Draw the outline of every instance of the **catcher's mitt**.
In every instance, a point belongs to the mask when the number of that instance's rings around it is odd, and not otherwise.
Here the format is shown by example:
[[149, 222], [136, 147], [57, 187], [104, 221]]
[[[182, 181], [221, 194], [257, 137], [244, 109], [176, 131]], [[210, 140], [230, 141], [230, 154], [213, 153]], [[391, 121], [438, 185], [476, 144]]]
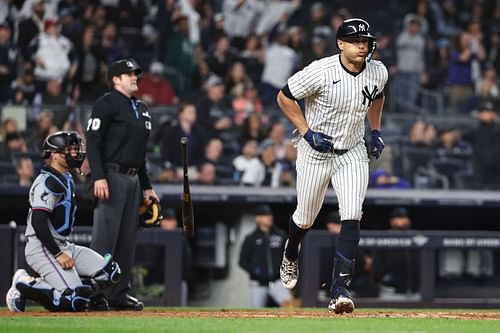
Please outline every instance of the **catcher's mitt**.
[[144, 228], [155, 227], [160, 226], [160, 220], [162, 219], [161, 212], [161, 208], [160, 203], [153, 197], [148, 198], [150, 199], [145, 198], [143, 202], [139, 207], [140, 223], [139, 225], [141, 229]]

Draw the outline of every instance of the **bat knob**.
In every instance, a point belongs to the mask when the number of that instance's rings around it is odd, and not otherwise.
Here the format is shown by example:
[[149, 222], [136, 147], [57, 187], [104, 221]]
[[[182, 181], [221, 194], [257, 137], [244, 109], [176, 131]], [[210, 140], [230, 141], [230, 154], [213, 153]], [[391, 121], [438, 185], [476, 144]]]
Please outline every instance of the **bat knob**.
[[188, 139], [187, 137], [183, 137], [180, 139], [180, 143], [184, 145], [186, 145], [188, 143]]

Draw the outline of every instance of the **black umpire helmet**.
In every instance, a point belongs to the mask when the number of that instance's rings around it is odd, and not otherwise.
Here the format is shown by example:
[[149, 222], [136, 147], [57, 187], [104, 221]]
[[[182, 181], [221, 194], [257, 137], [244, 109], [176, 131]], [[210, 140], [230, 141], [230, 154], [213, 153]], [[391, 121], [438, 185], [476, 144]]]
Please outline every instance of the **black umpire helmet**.
[[112, 78], [115, 76], [120, 76], [121, 74], [125, 74], [134, 72], [137, 76], [143, 72], [142, 70], [135, 60], [131, 59], [120, 59], [115, 61], [109, 66], [108, 73], [108, 81], [112, 83]]
[[[370, 59], [372, 54], [375, 52], [376, 46], [375, 38], [370, 32], [370, 25], [365, 20], [358, 18], [352, 18], [344, 21], [339, 27], [337, 31], [336, 40], [341, 39], [341, 40], [349, 38], [360, 37], [364, 37], [368, 39], [368, 48], [369, 54], [368, 58]], [[338, 42], [337, 47], [338, 49]]]
[[[52, 152], [61, 153], [65, 155], [65, 159], [67, 163], [70, 168], [80, 168], [86, 156], [85, 145], [84, 141], [81, 137], [78, 132], [74, 131], [59, 131], [49, 135], [44, 141], [42, 157], [44, 159], [49, 158]], [[73, 156], [69, 153], [68, 149], [72, 147], [76, 149], [77, 155]]]

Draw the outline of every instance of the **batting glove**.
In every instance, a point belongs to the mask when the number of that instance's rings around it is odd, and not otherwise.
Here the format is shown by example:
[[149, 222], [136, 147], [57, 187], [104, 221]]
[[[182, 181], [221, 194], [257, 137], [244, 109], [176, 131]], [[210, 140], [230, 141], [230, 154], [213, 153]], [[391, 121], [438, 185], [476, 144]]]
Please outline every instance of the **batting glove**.
[[376, 158], [377, 159], [379, 158], [385, 146], [385, 145], [381, 137], [381, 134], [379, 130], [372, 130], [371, 135], [372, 138], [370, 144], [370, 155]]
[[303, 136], [310, 146], [317, 151], [324, 153], [331, 152], [333, 149], [332, 143], [331, 141], [332, 137], [320, 132], [315, 132], [310, 129], [308, 129], [304, 136]]

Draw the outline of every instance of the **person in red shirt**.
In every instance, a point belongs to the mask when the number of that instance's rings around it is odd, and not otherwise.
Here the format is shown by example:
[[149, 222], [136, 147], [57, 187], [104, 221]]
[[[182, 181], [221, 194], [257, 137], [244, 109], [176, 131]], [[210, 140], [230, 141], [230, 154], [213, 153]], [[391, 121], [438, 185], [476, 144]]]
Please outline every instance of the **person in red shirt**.
[[172, 105], [177, 103], [178, 99], [170, 82], [162, 76], [164, 71], [164, 64], [155, 61], [150, 64], [149, 72], [145, 73], [140, 79], [140, 84], [137, 96], [140, 99], [144, 100], [149, 106], [164, 105]]

